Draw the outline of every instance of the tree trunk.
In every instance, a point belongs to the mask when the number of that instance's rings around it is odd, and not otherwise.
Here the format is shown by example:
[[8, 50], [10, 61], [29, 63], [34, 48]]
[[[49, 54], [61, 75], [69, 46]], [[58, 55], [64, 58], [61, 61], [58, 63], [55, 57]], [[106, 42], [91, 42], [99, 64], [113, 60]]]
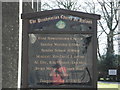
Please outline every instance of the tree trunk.
[[112, 31], [108, 34], [107, 39], [107, 49], [105, 61], [106, 66], [106, 70], [107, 70], [114, 67], [114, 51], [113, 38], [113, 32]]
[[109, 54], [114, 55], [114, 51], [113, 38], [113, 32], [109, 32], [111, 33], [107, 36], [107, 50], [106, 54]]

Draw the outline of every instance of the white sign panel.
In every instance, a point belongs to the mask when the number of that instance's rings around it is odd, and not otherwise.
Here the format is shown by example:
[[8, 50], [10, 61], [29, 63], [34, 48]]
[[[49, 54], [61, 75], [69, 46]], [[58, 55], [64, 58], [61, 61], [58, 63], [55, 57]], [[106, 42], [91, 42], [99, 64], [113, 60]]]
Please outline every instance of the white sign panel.
[[115, 69], [110, 69], [108, 73], [110, 75], [117, 75], [117, 70]]

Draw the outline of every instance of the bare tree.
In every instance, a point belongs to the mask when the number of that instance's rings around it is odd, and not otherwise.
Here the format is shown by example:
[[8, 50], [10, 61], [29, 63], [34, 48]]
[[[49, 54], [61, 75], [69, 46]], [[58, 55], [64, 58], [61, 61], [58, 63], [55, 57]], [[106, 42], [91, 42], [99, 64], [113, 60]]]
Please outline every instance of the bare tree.
[[42, 7], [45, 7], [41, 9], [44, 9], [42, 10], [51, 9], [55, 9], [56, 8], [63, 9], [76, 10], [74, 11], [79, 10], [80, 10], [81, 5], [78, 5], [78, 1], [76, 0], [57, 0], [49, 2], [53, 5], [48, 4], [47, 2], [42, 5]]
[[[112, 0], [111, 2], [111, 0], [107, 0], [106, 2], [106, 0], [102, 0], [101, 2], [98, 1], [99, 5], [100, 4], [102, 13], [102, 17], [105, 22], [105, 23], [101, 23], [103, 22], [99, 21], [99, 24], [105, 34], [106, 34], [107, 38], [107, 46], [106, 50], [107, 48], [106, 56], [106, 60], [108, 60], [112, 62], [112, 61], [114, 54], [114, 43], [113, 45], [114, 40], [114, 36], [117, 35], [116, 30], [117, 27], [119, 22], [118, 15], [118, 9], [119, 5], [117, 1]], [[107, 28], [108, 29], [103, 28], [106, 26], [103, 24], [106, 24]]]
[[[114, 55], [114, 43], [113, 45], [114, 40], [114, 36], [119, 34], [115, 32], [117, 31], [116, 30], [119, 22], [118, 19], [119, 21], [118, 16], [118, 12], [119, 2], [115, 0], [97, 0], [96, 4], [93, 0], [92, 1], [92, 2], [87, 1], [86, 3], [85, 1], [85, 5], [87, 6], [83, 6], [83, 9], [87, 12], [93, 13], [97, 13], [101, 14], [102, 19], [99, 21], [98, 22], [99, 26], [101, 27], [101, 31], [99, 32], [101, 32], [98, 36], [98, 40], [100, 36], [104, 33], [105, 33], [107, 37], [107, 41], [106, 48], [107, 46], [106, 50], [107, 48], [106, 54], [106, 58], [107, 58], [109, 59], [111, 55]], [[99, 43], [98, 45], [98, 51], [99, 57], [101, 57], [99, 48]], [[96, 7], [99, 6], [99, 4], [101, 8]], [[88, 6], [88, 8], [85, 7]]]

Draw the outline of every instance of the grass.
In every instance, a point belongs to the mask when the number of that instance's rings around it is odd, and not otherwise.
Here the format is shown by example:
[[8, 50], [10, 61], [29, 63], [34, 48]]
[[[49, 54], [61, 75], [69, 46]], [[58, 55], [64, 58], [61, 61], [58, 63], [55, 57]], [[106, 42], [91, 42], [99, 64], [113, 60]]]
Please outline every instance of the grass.
[[118, 90], [120, 90], [120, 89], [120, 84], [116, 84], [108, 83], [98, 82], [98, 88], [119, 88]]

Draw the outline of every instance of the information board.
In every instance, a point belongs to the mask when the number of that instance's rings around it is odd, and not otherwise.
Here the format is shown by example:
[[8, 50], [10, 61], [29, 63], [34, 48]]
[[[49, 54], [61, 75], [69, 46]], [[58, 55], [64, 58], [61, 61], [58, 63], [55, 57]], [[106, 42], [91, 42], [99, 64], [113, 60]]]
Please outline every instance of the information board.
[[22, 84], [23, 88], [76, 88], [96, 88], [97, 84], [96, 67], [96, 35], [96, 26], [97, 28], [96, 21], [99, 16], [97, 15], [89, 15], [89, 14], [66, 10], [60, 10], [62, 9], [58, 10], [55, 10], [39, 12], [39, 13], [24, 14], [23, 16], [24, 20], [23, 39], [23, 79]]
[[[82, 83], [87, 84], [91, 82], [92, 78], [92, 53], [90, 53], [92, 50], [92, 36], [90, 35], [72, 34], [29, 34], [29, 74], [29, 84], [30, 86], [35, 85], [55, 85], [59, 83], [61, 85], [66, 85], [70, 84], [74, 85]], [[59, 81], [59, 71], [57, 72], [58, 68], [63, 68], [63, 71], [64, 69], [66, 70], [62, 72], [60, 73], [65, 73], [66, 75], [63, 79], [62, 78], [63, 82]], [[56, 70], [55, 73], [51, 70], [55, 69]], [[58, 81], [57, 81], [52, 78], [56, 78]], [[61, 63], [56, 63], [59, 62]], [[57, 76], [54, 76], [55, 75]]]

